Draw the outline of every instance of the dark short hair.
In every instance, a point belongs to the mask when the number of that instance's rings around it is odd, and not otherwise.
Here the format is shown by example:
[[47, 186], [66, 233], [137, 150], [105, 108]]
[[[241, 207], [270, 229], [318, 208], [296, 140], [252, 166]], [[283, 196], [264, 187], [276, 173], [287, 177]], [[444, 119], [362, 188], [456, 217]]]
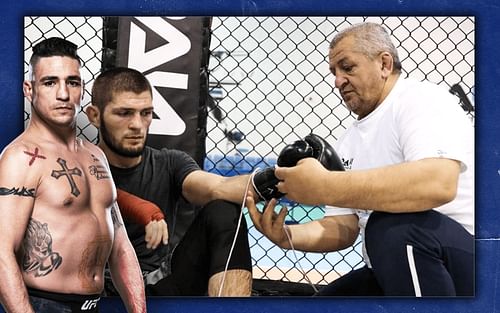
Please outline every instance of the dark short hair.
[[93, 105], [97, 106], [102, 112], [106, 105], [112, 101], [115, 94], [122, 92], [132, 92], [138, 94], [147, 91], [152, 97], [152, 89], [150, 84], [146, 77], [140, 72], [134, 69], [123, 67], [115, 67], [102, 72], [95, 80], [92, 88], [91, 99]]
[[75, 59], [81, 64], [81, 60], [77, 53], [77, 45], [65, 39], [57, 37], [51, 37], [40, 42], [34, 45], [32, 49], [33, 53], [30, 59], [30, 65], [33, 69], [41, 57], [42, 58], [45, 57], [59, 56], [63, 56]]

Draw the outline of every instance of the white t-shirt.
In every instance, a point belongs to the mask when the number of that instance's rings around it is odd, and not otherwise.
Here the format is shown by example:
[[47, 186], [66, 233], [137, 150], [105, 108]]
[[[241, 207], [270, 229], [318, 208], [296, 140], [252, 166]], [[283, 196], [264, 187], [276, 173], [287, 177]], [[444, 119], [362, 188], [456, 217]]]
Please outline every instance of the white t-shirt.
[[[457, 98], [442, 87], [432, 83], [406, 79], [400, 77], [388, 96], [374, 111], [361, 120], [356, 120], [336, 142], [335, 147], [347, 170], [358, 170], [375, 168], [428, 158], [445, 158], [457, 160], [462, 163], [456, 198], [452, 201], [434, 209], [459, 222], [469, 233], [474, 234], [474, 129], [471, 121], [460, 106]], [[360, 232], [364, 243], [364, 230], [371, 211], [340, 208], [325, 206], [325, 216], [357, 213], [359, 220]], [[368, 266], [369, 262], [363, 243], [363, 253]]]

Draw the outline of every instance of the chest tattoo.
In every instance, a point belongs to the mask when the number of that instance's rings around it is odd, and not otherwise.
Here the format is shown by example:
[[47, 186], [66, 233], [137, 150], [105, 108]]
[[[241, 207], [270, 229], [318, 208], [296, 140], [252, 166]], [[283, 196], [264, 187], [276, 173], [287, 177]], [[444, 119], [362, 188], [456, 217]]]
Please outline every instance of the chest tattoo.
[[99, 163], [97, 164], [91, 165], [88, 167], [90, 175], [95, 176], [97, 180], [103, 179], [107, 179], [111, 178], [106, 168], [101, 164], [100, 163], [100, 159], [98, 158], [93, 154], [91, 154], [92, 160], [95, 163]]
[[104, 179], [108, 179], [110, 178], [108, 172], [104, 166], [100, 165], [92, 165], [88, 167], [89, 169], [89, 173], [93, 176], [95, 176], [97, 180]]
[[63, 170], [53, 170], [51, 176], [57, 179], [58, 179], [62, 176], [66, 176], [70, 185], [71, 189], [71, 193], [76, 197], [80, 194], [80, 192], [73, 178], [73, 175], [81, 176], [82, 174], [81, 170], [76, 167], [72, 169], [68, 169], [67, 164], [66, 166], [66, 161], [58, 157], [57, 162], [61, 165], [62, 169]]

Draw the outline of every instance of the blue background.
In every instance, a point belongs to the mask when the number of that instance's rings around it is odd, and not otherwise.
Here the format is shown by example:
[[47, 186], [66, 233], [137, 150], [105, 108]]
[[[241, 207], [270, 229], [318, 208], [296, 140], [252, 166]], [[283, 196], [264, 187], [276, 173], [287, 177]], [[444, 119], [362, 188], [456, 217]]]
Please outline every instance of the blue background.
[[[255, 0], [251, 1], [231, 0], [113, 0], [109, 1], [85, 0], [64, 1], [60, 0], [7, 0], [2, 3], [0, 24], [0, 149], [21, 132], [23, 125], [23, 101], [21, 88], [23, 76], [23, 16], [28, 15], [244, 15], [290, 15], [303, 16], [320, 15], [472, 15], [476, 17], [476, 84], [475, 88], [476, 120], [476, 253], [476, 297], [466, 299], [393, 299], [386, 298], [372, 299], [260, 298], [241, 299], [193, 298], [152, 298], [148, 300], [149, 312], [312, 312], [500, 312], [500, 296], [498, 292], [500, 265], [499, 223], [500, 185], [500, 142], [498, 138], [500, 126], [500, 88], [496, 87], [500, 80], [500, 27], [497, 23], [500, 17], [500, 5], [494, 0], [464, 0], [460, 1], [444, 0], [365, 0], [361, 1], [307, 0]], [[117, 299], [103, 299], [101, 312], [124, 312], [121, 302]]]

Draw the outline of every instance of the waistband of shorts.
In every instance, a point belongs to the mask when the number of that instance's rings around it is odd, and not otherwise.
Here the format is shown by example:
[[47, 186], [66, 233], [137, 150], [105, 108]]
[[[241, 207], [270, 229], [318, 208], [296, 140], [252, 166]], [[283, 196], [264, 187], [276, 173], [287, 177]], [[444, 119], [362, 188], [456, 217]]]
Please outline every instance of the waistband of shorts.
[[27, 287], [28, 294], [31, 296], [36, 297], [52, 300], [65, 303], [82, 304], [90, 300], [96, 302], [100, 300], [101, 294], [92, 294], [86, 295], [78, 294], [60, 293], [48, 291], [40, 290], [35, 288]]

